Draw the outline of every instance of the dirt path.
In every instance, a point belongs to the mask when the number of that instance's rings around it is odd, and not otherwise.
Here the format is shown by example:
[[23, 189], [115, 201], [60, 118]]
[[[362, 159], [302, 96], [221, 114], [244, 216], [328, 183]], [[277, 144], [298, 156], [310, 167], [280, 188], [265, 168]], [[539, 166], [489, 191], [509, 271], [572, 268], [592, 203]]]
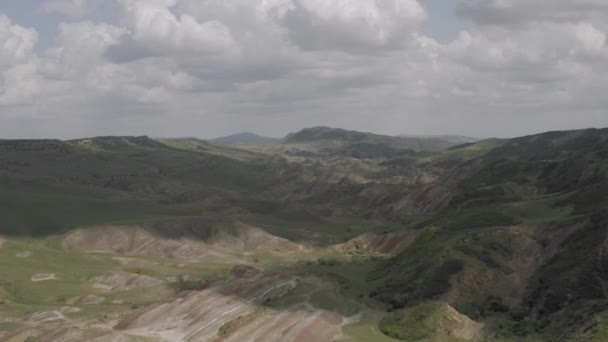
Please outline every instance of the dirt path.
[[31, 279], [32, 282], [40, 282], [45, 281], [56, 280], [58, 279], [56, 275], [51, 273], [39, 273], [32, 276]]
[[32, 252], [28, 251], [23, 251], [25, 252], [20, 252], [15, 255], [18, 258], [28, 258], [32, 256], [33, 255]]

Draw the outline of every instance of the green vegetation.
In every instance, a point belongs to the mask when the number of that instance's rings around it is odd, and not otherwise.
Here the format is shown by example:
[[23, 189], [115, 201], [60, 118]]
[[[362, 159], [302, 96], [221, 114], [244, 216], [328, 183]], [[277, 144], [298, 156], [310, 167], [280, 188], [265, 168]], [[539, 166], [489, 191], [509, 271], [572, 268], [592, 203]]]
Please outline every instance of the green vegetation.
[[[98, 255], [89, 255], [77, 252], [65, 251], [51, 246], [50, 242], [42, 240], [26, 240], [24, 241], [6, 242], [0, 250], [0, 280], [2, 289], [6, 292], [7, 298], [12, 303], [0, 306], [0, 311], [24, 308], [34, 306], [54, 306], [63, 299], [71, 298], [86, 293], [88, 287], [81, 279], [111, 272], [114, 266], [111, 258]], [[58, 280], [35, 282], [31, 280], [33, 276], [41, 273], [55, 274]], [[30, 257], [20, 257], [16, 255], [26, 252], [31, 253]]]
[[584, 333], [579, 336], [573, 338], [573, 342], [600, 342], [608, 340], [608, 312], [602, 312], [595, 317], [590, 326]]
[[[110, 314], [125, 313], [137, 308], [156, 302], [162, 298], [170, 295], [176, 287], [194, 282], [183, 281], [180, 275], [193, 274], [203, 279], [221, 274], [227, 269], [226, 265], [213, 265], [195, 264], [182, 267], [155, 264], [151, 262], [150, 266], [133, 269], [124, 266], [112, 259], [114, 256], [100, 253], [90, 254], [62, 249], [57, 239], [16, 239], [5, 242], [0, 249], [0, 314], [2, 318], [19, 319], [34, 312], [54, 310], [58, 307], [69, 305], [68, 300], [81, 296], [96, 294], [104, 297], [105, 301], [100, 304], [80, 306], [81, 312], [73, 313], [70, 317], [97, 317]], [[136, 289], [114, 292], [99, 292], [88, 279], [98, 276], [117, 274], [123, 272], [130, 272], [155, 276], [158, 280], [173, 276], [178, 278], [178, 283], [156, 285], [142, 289]], [[41, 274], [54, 275], [56, 279], [36, 282], [32, 281], [33, 277]], [[110, 304], [116, 302], [121, 304]]]
[[[368, 293], [370, 288], [369, 277], [370, 272], [376, 268], [383, 259], [372, 256], [366, 256], [362, 255], [349, 257], [334, 254], [324, 255], [322, 253], [317, 262], [308, 262], [298, 268], [301, 273], [307, 275], [313, 275], [331, 281], [336, 289], [338, 294], [351, 300], [343, 299], [342, 305], [353, 308], [353, 301], [358, 303], [365, 304], [365, 306], [378, 309], [384, 309], [384, 305], [368, 297]], [[354, 313], [353, 309], [347, 309], [340, 312]]]
[[212, 142], [220, 144], [233, 145], [256, 145], [261, 144], [280, 143], [282, 139], [278, 139], [261, 136], [253, 133], [247, 132], [246, 132], [218, 138], [212, 140]]
[[163, 207], [153, 201], [130, 199], [121, 199], [113, 198], [112, 193], [103, 189], [84, 189], [69, 185], [59, 186], [8, 184], [2, 184], [3, 190], [0, 194], [0, 212], [2, 213], [3, 221], [0, 231], [5, 235], [38, 236], [61, 232], [74, 227], [99, 224], [111, 224], [128, 223], [132, 221], [144, 222], [155, 218], [172, 215], [173, 207]]
[[[379, 327], [382, 332], [391, 337], [404, 341], [413, 342], [432, 341], [439, 333], [443, 314], [447, 304], [438, 302], [427, 302], [408, 309], [391, 313], [381, 320]], [[441, 340], [454, 342], [463, 341], [454, 337], [447, 337]]]
[[348, 337], [345, 341], [370, 342], [395, 342], [396, 340], [389, 337], [381, 332], [378, 327], [380, 320], [387, 314], [383, 312], [374, 310], [366, 309], [361, 314], [360, 320], [355, 323], [349, 324], [343, 327], [343, 331]]
[[201, 205], [210, 194], [226, 199], [237, 196], [242, 191], [248, 192], [267, 188], [273, 178], [263, 168], [246, 167], [244, 161], [200, 152], [175, 149], [147, 138], [96, 138], [71, 142], [5, 141], [0, 142], [0, 185], [3, 190], [0, 196], [0, 213], [5, 219], [0, 229], [0, 233], [11, 235], [44, 235], [59, 232], [77, 226], [126, 222], [141, 222], [164, 217], [202, 216], [211, 204]]
[[471, 160], [476, 158], [481, 157], [493, 149], [501, 145], [505, 141], [498, 139], [489, 139], [478, 142], [455, 146], [444, 151], [425, 157], [420, 158], [416, 161], [421, 164], [429, 164], [452, 165]]
[[[124, 314], [184, 290], [203, 290], [210, 280], [237, 277], [230, 272], [236, 262], [254, 266], [273, 276], [295, 276], [301, 283], [284, 295], [263, 304], [274, 310], [287, 310], [304, 303], [355, 319], [360, 313], [361, 321], [347, 325], [344, 331], [362, 341], [390, 341], [378, 331], [405, 341], [430, 341], [454, 327], [445, 324], [445, 315], [454, 314], [450, 307], [436, 300], [447, 300], [462, 313], [486, 325], [490, 341], [530, 341], [551, 340], [600, 341], [606, 338], [606, 312], [608, 305], [606, 286], [608, 202], [608, 130], [591, 130], [551, 133], [508, 140], [489, 140], [457, 146], [443, 138], [391, 137], [319, 127], [289, 135], [285, 141], [245, 146], [210, 143], [191, 138], [157, 141], [146, 137], [102, 137], [69, 141], [0, 141], [0, 235], [5, 241], [0, 248], [0, 318], [0, 330], [15, 329], [30, 314], [69, 305], [70, 299], [94, 294], [105, 297], [103, 303], [76, 306], [83, 311], [66, 314], [72, 319]], [[136, 265], [121, 264], [105, 253], [86, 253], [62, 248], [60, 238], [72, 229], [124, 225], [138, 226], [160, 238], [203, 240], [213, 263], [189, 263], [160, 257], [140, 256]], [[104, 293], [88, 281], [92, 277], [119, 273], [144, 275], [161, 281], [143, 290], [133, 289]], [[241, 227], [248, 224], [261, 229], [264, 248], [244, 248], [250, 241]], [[250, 316], [224, 323], [219, 334], [227, 334]], [[380, 246], [405, 247], [398, 255], [378, 255]], [[286, 242], [264, 233], [294, 241], [285, 252], [276, 246]], [[46, 281], [31, 281], [34, 276], [55, 275]], [[476, 327], [462, 315], [457, 320]], [[361, 237], [345, 245], [334, 246]]]
[[0, 322], [0, 332], [9, 331], [11, 331], [17, 328], [18, 327], [16, 323], [8, 322]]
[[361, 305], [349, 299], [343, 298], [337, 293], [334, 291], [326, 290], [328, 291], [319, 291], [315, 292], [311, 295], [310, 302], [312, 304], [316, 307], [327, 310], [336, 312], [346, 317], [351, 317], [360, 312], [362, 307]]
[[307, 302], [312, 294], [318, 290], [318, 284], [308, 281], [299, 281], [296, 287], [290, 290], [284, 295], [280, 297], [272, 298], [274, 299], [265, 305], [275, 309], [281, 310], [289, 309], [295, 305]]
[[324, 247], [334, 244], [341, 243], [360, 235], [371, 232], [381, 233], [386, 231], [390, 231], [390, 222], [386, 222], [382, 220], [370, 220], [354, 218], [332, 218], [320, 217], [304, 210], [298, 209], [287, 208], [283, 207], [272, 211], [268, 211], [264, 214], [254, 214], [243, 221], [262, 228], [271, 234], [289, 239], [293, 241], [303, 241], [309, 244]]
[[164, 139], [159, 141], [173, 148], [185, 150], [202, 153], [207, 153], [211, 155], [215, 155], [227, 157], [242, 160], [249, 160], [261, 157], [261, 155], [239, 148], [235, 148], [228, 146], [208, 142], [193, 138], [186, 138], [182, 139]]
[[313, 127], [315, 128], [304, 129], [299, 132], [288, 135], [285, 140], [288, 143], [301, 143], [325, 141], [336, 141], [345, 143], [360, 144], [367, 144], [365, 148], [371, 147], [378, 148], [383, 146], [387, 148], [397, 148], [403, 150], [428, 151], [439, 151], [456, 145], [448, 140], [434, 137], [396, 137], [351, 131], [326, 127]]

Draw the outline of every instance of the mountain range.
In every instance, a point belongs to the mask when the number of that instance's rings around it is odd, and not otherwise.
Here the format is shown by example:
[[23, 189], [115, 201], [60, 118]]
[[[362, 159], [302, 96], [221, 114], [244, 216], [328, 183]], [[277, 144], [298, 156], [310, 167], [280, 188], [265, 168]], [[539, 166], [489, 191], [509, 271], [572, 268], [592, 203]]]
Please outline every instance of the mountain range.
[[279, 142], [282, 140], [277, 138], [272, 138], [261, 136], [253, 133], [247, 132], [227, 136], [213, 139], [210, 141], [213, 142], [222, 144], [235, 145], [244, 145], [266, 143], [272, 143]]
[[477, 139], [449, 136], [427, 137], [403, 136], [396, 137], [315, 126], [276, 140], [248, 133], [207, 141], [194, 138], [102, 137], [74, 140], [0, 140], [0, 340], [25, 339], [50, 341], [122, 339], [126, 340], [243, 341], [245, 336], [266, 341], [342, 340], [362, 341], [606, 341], [608, 335], [608, 128], [552, 132], [510, 139]]

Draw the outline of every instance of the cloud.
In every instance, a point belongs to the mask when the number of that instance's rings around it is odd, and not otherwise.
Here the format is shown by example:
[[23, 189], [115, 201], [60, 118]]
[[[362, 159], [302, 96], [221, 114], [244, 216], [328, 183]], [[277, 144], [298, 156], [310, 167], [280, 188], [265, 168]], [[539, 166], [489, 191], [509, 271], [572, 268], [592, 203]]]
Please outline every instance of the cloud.
[[7, 16], [0, 14], [0, 66], [12, 65], [27, 60], [31, 56], [38, 40], [38, 35], [36, 31], [32, 29], [28, 29], [21, 26], [12, 24], [11, 20]]
[[412, 34], [416, 32], [427, 17], [426, 12], [422, 6], [415, 0], [362, 0], [354, 2], [349, 0], [294, 0], [291, 8], [285, 13], [284, 22], [290, 37], [295, 43], [305, 49], [321, 50], [330, 49], [340, 49], [364, 51], [368, 52], [372, 49], [393, 48], [401, 47]]
[[86, 74], [87, 71], [92, 69], [104, 62], [104, 56], [108, 48], [113, 45], [118, 43], [123, 35], [127, 33], [126, 29], [112, 25], [101, 23], [96, 23], [89, 21], [66, 23], [59, 24], [58, 31], [58, 46], [50, 49], [46, 51], [45, 60], [49, 70], [53, 69], [54, 77], [61, 78], [78, 78]]
[[0, 107], [5, 106], [12, 106], [26, 104], [38, 95], [41, 89], [41, 81], [37, 71], [37, 66], [33, 63], [28, 63], [26, 64], [19, 64], [9, 68], [3, 72], [0, 78]]
[[[108, 23], [90, 14], [81, 19], [57, 24], [57, 36], [43, 44], [51, 48], [36, 50], [37, 31], [13, 24], [9, 18], [0, 16], [0, 106], [11, 106], [0, 114], [9, 123], [0, 126], [0, 134], [18, 134], [14, 127], [28, 127], [37, 122], [48, 126], [47, 134], [64, 137], [104, 134], [130, 134], [210, 136], [244, 129], [277, 136], [304, 126], [328, 125], [390, 133], [450, 133], [480, 136], [525, 134], [543, 130], [608, 125], [604, 111], [608, 103], [603, 93], [608, 86], [607, 7], [602, 0], [508, 0], [468, 1], [458, 8], [459, 15], [472, 23], [450, 42], [440, 42], [424, 33], [424, 24], [435, 19], [417, 0], [115, 0], [116, 17]], [[22, 129], [39, 135], [42, 130]], [[62, 122], [71, 122], [70, 127], [63, 127]]]
[[235, 47], [233, 38], [229, 29], [222, 23], [216, 20], [212, 20], [201, 22], [189, 14], [183, 13], [177, 16], [170, 9], [177, 4], [177, 0], [154, 0], [150, 1], [132, 0], [119, 0], [124, 16], [123, 21], [131, 34], [124, 37], [121, 43], [113, 47], [109, 55], [119, 61], [127, 61], [131, 59], [144, 58], [150, 56], [161, 56], [167, 54], [203, 54], [220, 55]]
[[462, 17], [469, 19], [480, 25], [522, 26], [532, 23], [544, 22], [569, 23], [593, 20], [597, 21], [605, 19], [608, 11], [608, 2], [601, 0], [537, 0], [533, 1], [521, 0], [470, 0], [460, 4], [455, 12]]
[[[576, 64], [591, 67], [589, 62], [594, 59], [603, 64], [602, 58], [607, 57], [606, 34], [589, 23], [573, 24], [564, 24], [544, 23], [534, 25], [527, 29], [514, 31], [491, 28], [461, 32], [459, 38], [443, 47], [443, 52], [456, 62], [467, 66], [475, 71], [486, 72], [494, 72], [525, 73], [530, 76], [546, 73], [558, 80], [564, 77], [573, 78], [581, 76], [576, 68], [570, 68]], [[567, 75], [570, 70], [572, 74]]]
[[0, 106], [7, 105], [15, 105], [32, 99], [32, 96], [38, 92], [39, 86], [34, 50], [39, 36], [35, 30], [25, 28], [18, 25], [14, 25], [8, 17], [0, 14]]

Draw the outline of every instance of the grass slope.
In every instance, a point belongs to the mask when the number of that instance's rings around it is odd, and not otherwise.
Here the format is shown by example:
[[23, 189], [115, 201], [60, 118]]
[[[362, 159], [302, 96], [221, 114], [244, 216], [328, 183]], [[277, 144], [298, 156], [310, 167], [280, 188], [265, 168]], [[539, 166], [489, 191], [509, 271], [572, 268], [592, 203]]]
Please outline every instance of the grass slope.
[[[363, 320], [372, 326], [354, 324], [346, 328], [382, 340], [373, 328], [378, 320], [386, 333], [399, 338], [425, 340], [437, 338], [429, 334], [445, 311], [441, 300], [485, 325], [496, 341], [529, 340], [598, 341], [605, 335], [605, 314], [608, 309], [606, 251], [608, 215], [608, 129], [555, 132], [507, 140], [489, 140], [453, 147], [436, 140], [389, 137], [316, 127], [287, 137], [287, 144], [278, 148], [244, 149], [190, 140], [154, 140], [144, 137], [103, 137], [70, 141], [0, 141], [0, 214], [3, 218], [0, 235], [39, 236], [39, 240], [12, 240], [0, 249], [1, 296], [11, 302], [0, 306], [3, 313], [14, 317], [58, 305], [67, 294], [86, 294], [90, 289], [80, 281], [94, 273], [112, 272], [119, 267], [107, 256], [61, 251], [42, 237], [76, 227], [103, 224], [142, 223], [162, 236], [176, 238], [185, 236], [207, 239], [236, 221], [254, 224], [269, 233], [315, 246], [312, 253], [323, 260], [299, 264], [298, 274], [321, 278], [333, 285], [309, 295], [312, 305], [329, 308], [350, 317], [361, 311]], [[385, 233], [404, 229], [416, 230], [416, 240], [400, 254], [388, 259], [367, 255], [339, 255], [323, 248], [368, 232]], [[283, 260], [275, 255], [259, 253], [250, 255], [251, 262], [282, 270]], [[30, 281], [33, 273], [56, 273], [60, 279], [40, 285]], [[167, 289], [159, 289], [136, 299], [124, 302], [137, 305], [147, 303]], [[140, 270], [157, 277], [176, 273], [172, 266]], [[30, 259], [20, 260], [14, 256], [25, 248], [33, 253]], [[296, 145], [315, 146], [309, 150], [284, 151]], [[305, 294], [295, 293], [285, 301], [297, 301]], [[383, 319], [385, 309], [396, 312]]]

